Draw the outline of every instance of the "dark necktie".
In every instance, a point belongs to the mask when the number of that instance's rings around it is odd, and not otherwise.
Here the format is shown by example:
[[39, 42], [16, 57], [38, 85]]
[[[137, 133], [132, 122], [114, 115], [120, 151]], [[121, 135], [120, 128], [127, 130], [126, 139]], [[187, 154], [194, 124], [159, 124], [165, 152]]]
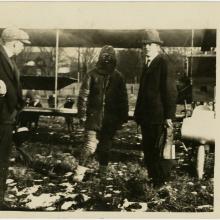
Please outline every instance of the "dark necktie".
[[151, 61], [152, 60], [148, 59], [146, 65], [146, 67], [149, 67]]

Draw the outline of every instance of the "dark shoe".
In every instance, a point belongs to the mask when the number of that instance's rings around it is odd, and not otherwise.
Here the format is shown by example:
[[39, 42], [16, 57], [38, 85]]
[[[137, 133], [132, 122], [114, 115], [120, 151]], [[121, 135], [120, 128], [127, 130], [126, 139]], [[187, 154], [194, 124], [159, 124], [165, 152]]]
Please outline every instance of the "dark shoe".
[[163, 181], [153, 181], [153, 187], [154, 189], [158, 189], [164, 186], [165, 184], [165, 182]]
[[1, 203], [0, 204], [0, 211], [7, 211], [12, 210], [14, 209], [10, 207], [7, 203], [3, 202]]
[[98, 172], [98, 176], [99, 178], [103, 178], [106, 177], [107, 171], [107, 166], [101, 165], [100, 164]]
[[86, 151], [82, 151], [80, 154], [79, 163], [81, 166], [86, 166], [87, 162], [91, 156], [92, 155], [91, 152]]

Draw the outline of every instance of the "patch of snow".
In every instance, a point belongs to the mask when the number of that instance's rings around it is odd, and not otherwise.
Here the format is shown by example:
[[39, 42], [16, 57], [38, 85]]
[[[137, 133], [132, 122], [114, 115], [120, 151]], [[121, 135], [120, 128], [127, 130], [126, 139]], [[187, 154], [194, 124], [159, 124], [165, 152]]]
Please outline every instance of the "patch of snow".
[[10, 184], [14, 182], [14, 180], [12, 179], [7, 179], [6, 182], [6, 184]]
[[15, 162], [15, 158], [12, 158], [8, 161], [12, 162]]
[[12, 199], [16, 197], [12, 194], [10, 194], [9, 193], [8, 198]]
[[[131, 209], [131, 211], [136, 212], [143, 212], [147, 211], [148, 208], [147, 203], [139, 202], [138, 204], [142, 207], [138, 209]], [[126, 208], [130, 206], [131, 205], [138, 203], [136, 202], [130, 202], [126, 199], [124, 199], [124, 202], [122, 206], [118, 206], [119, 209], [120, 207], [122, 212], [127, 211]]]
[[15, 183], [8, 184], [8, 187], [13, 187], [17, 185], [17, 183], [13, 182]]
[[14, 193], [18, 194], [18, 190], [16, 186], [10, 189], [11, 194], [12, 193]]
[[74, 212], [81, 212], [86, 211], [82, 208], [74, 210]]
[[104, 195], [105, 198], [109, 198], [112, 197], [112, 194], [108, 194]]
[[36, 179], [33, 181], [38, 183], [39, 182], [43, 182], [43, 180], [41, 179]]
[[197, 206], [198, 209], [209, 208], [213, 208], [213, 206], [211, 205], [207, 205], [209, 204], [205, 205]]
[[72, 172], [68, 172], [63, 176], [68, 177], [72, 175], [74, 174]]
[[44, 210], [49, 211], [55, 211], [56, 209], [56, 207], [48, 207]]
[[201, 188], [205, 190], [206, 188], [206, 186], [201, 186]]
[[123, 172], [122, 171], [118, 171], [118, 175], [121, 176], [123, 176]]
[[191, 186], [195, 185], [194, 184], [193, 182], [188, 182], [187, 184]]
[[70, 138], [70, 135], [64, 135], [63, 138]]
[[69, 201], [65, 202], [61, 207], [61, 210], [68, 210], [71, 206], [76, 204], [76, 202], [74, 201]]
[[88, 196], [84, 194], [82, 194], [84, 201], [86, 201], [90, 199], [91, 197]]
[[65, 182], [58, 185], [63, 186], [67, 187], [66, 188], [66, 193], [71, 192], [74, 190], [74, 185], [67, 182]]
[[168, 185], [164, 187], [166, 188], [164, 189], [170, 190], [173, 188], [169, 185]]
[[26, 207], [30, 208], [31, 209], [35, 209], [39, 207], [48, 207], [54, 204], [54, 203], [61, 197], [57, 195], [51, 196], [51, 194], [42, 194], [39, 196], [28, 195], [28, 196], [25, 200], [31, 202], [26, 203]]
[[34, 193], [37, 192], [40, 187], [40, 185], [34, 185], [34, 186], [26, 188], [18, 192], [17, 195], [20, 196], [24, 194], [25, 194], [29, 195]]
[[55, 186], [55, 184], [51, 183], [49, 183], [48, 186]]

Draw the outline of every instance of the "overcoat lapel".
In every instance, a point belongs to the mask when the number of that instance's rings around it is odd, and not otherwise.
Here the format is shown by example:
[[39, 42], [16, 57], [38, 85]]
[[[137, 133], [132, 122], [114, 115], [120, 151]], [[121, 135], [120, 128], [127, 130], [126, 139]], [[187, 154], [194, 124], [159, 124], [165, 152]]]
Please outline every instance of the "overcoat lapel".
[[158, 55], [153, 59], [148, 68], [149, 73], [151, 70], [152, 69], [153, 69], [155, 65], [157, 66], [158, 61], [161, 56], [160, 54]]
[[[14, 66], [11, 60], [8, 56], [6, 52], [5, 51], [5, 50], [2, 45], [0, 45], [0, 49], [2, 53], [7, 61], [11, 69], [14, 70]], [[9, 77], [9, 78], [13, 79], [13, 76], [7, 72], [7, 73]]]
[[152, 61], [148, 67], [146, 64], [145, 64], [143, 68], [142, 77], [141, 75], [140, 85], [141, 97], [144, 97], [145, 90], [146, 88], [145, 89], [146, 85], [146, 81], [148, 80], [149, 75], [153, 73], [154, 75], [155, 73], [156, 72], [152, 70], [155, 68], [153, 67], [158, 66], [158, 62], [160, 58], [161, 55], [160, 54], [156, 56]]
[[15, 59], [10, 59], [5, 51], [5, 49], [1, 46], [3, 45], [0, 45], [0, 49], [3, 55], [12, 71], [6, 71], [7, 74], [9, 78], [17, 89], [17, 93], [20, 98], [22, 97], [22, 90], [20, 82], [20, 74], [16, 64], [14, 60]]
[[20, 81], [20, 73], [18, 69], [14, 59], [10, 62], [13, 64], [14, 69], [13, 73], [14, 71], [15, 78], [18, 85], [19, 85]]

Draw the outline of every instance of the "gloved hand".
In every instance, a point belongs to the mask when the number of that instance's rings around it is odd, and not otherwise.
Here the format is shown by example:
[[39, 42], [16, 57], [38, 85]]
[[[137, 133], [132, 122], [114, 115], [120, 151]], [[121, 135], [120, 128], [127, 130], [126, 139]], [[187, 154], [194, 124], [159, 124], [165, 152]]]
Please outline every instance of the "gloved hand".
[[0, 97], [5, 96], [5, 95], [7, 91], [6, 85], [5, 84], [3, 80], [0, 80]]
[[168, 127], [173, 128], [173, 123], [171, 119], [166, 119], [165, 122], [165, 127]]

